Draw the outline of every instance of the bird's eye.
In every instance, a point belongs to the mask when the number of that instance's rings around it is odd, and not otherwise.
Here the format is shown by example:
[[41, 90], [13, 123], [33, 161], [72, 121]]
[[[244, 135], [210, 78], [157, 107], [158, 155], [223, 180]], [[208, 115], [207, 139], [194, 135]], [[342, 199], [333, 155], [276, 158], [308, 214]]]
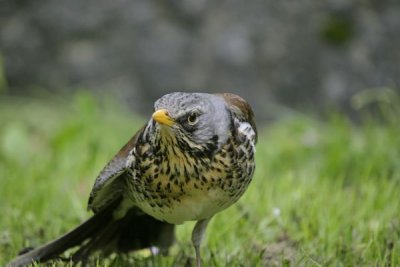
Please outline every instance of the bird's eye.
[[198, 114], [197, 112], [193, 112], [188, 116], [187, 120], [189, 125], [195, 125], [198, 121]]

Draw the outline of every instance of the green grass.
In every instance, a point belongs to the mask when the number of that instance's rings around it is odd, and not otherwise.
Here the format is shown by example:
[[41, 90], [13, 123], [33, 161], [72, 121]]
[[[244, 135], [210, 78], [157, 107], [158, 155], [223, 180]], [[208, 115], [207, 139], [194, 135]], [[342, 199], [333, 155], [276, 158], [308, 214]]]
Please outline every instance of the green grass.
[[[361, 123], [354, 125], [341, 115], [335, 115], [323, 121], [296, 114], [282, 116], [280, 120], [260, 129], [259, 143], [257, 147], [257, 168], [254, 180], [243, 198], [234, 206], [214, 217], [209, 227], [202, 250], [205, 266], [400, 266], [400, 112], [393, 103], [383, 103], [377, 111], [382, 115], [380, 120], [374, 120], [366, 113]], [[79, 94], [74, 99], [45, 101], [29, 99], [2, 98], [0, 105], [0, 267], [15, 256], [22, 247], [36, 246], [58, 236], [90, 216], [86, 209], [87, 197], [97, 174], [104, 165], [145, 120], [111, 103], [95, 101], [89, 94]], [[194, 252], [191, 246], [190, 238], [193, 222], [177, 227], [178, 240], [169, 257], [147, 256], [145, 252], [114, 257], [97, 261], [97, 266], [121, 266], [129, 264], [136, 266], [184, 266], [188, 262], [193, 262]]]

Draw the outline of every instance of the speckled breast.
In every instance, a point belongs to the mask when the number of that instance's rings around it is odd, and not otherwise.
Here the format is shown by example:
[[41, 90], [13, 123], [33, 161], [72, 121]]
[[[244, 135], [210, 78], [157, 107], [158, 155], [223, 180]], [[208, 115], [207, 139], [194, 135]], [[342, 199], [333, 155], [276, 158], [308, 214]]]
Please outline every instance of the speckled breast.
[[158, 219], [171, 223], [178, 224], [188, 221], [209, 218], [237, 201], [247, 188], [252, 178], [255, 167], [254, 158], [254, 141], [244, 134], [238, 134], [235, 138], [231, 136], [223, 147], [211, 155], [193, 155], [187, 152], [183, 152], [176, 148], [156, 149], [148, 143], [137, 149], [137, 162], [132, 170], [129, 185], [131, 197], [137, 206], [146, 213]]

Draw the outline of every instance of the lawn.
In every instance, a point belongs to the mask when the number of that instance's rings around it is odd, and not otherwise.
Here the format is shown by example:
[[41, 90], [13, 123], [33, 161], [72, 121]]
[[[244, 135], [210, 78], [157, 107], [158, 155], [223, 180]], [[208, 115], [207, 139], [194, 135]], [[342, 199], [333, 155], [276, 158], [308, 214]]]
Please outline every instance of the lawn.
[[[254, 179], [249, 189], [237, 204], [215, 216], [208, 229], [207, 236], [202, 248], [204, 266], [400, 266], [400, 117], [398, 96], [385, 99], [376, 98], [374, 117], [362, 106], [356, 111], [359, 118], [356, 124], [337, 112], [323, 119], [296, 113], [282, 112], [275, 121], [259, 129], [259, 142], [257, 146], [257, 167]], [[87, 198], [97, 174], [105, 164], [146, 120], [109, 101], [97, 101], [90, 94], [80, 93], [72, 98], [39, 100], [4, 97], [0, 99], [0, 264], [2, 266], [24, 247], [37, 246], [62, 234], [90, 216], [86, 208]], [[146, 251], [96, 260], [98, 266], [188, 266], [195, 261], [190, 239], [193, 223], [188, 223], [177, 227], [177, 241], [168, 256], [152, 256]], [[369, 105], [355, 101], [355, 106]]]

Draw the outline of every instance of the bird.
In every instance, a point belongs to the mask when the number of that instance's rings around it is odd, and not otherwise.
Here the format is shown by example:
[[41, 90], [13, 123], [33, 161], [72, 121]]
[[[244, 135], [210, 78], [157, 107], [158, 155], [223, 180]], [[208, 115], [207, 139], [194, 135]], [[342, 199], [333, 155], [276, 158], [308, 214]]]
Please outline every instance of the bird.
[[124, 253], [141, 249], [155, 247], [165, 254], [175, 241], [175, 226], [190, 221], [196, 221], [191, 237], [191, 241], [194, 248], [196, 267], [202, 267], [200, 247], [210, 220], [216, 214], [234, 204], [244, 193], [252, 180], [255, 169], [255, 154], [257, 139], [257, 132], [254, 114], [250, 105], [240, 96], [230, 93], [209, 94], [205, 93], [172, 92], [161, 97], [155, 102], [153, 113], [148, 121], [119, 151], [104, 167], [95, 180], [88, 202], [88, 209], [94, 212], [93, 216], [62, 236], [41, 246], [21, 253], [8, 263], [7, 267], [16, 267], [59, 259], [65, 251], [75, 248], [67, 260], [74, 262], [86, 262], [91, 255], [96, 253], [106, 256], [113, 252]]

